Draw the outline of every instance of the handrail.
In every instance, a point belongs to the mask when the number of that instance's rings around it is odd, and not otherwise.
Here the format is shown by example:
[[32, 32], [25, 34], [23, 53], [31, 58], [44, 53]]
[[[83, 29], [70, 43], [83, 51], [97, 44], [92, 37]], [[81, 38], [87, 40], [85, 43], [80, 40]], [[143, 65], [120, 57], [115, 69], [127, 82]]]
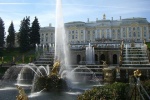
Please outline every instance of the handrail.
[[138, 91], [142, 99], [143, 100], [145, 100], [142, 94], [141, 93], [140, 88], [139, 90], [139, 86], [137, 86]]
[[[140, 78], [135, 77], [136, 79], [136, 81], [138, 85], [135, 86], [139, 89], [138, 90], [139, 93], [143, 100], [144, 100], [143, 97], [143, 95], [141, 93], [139, 87], [140, 86], [144, 93], [147, 97], [149, 100], [150, 100], [150, 96], [149, 95], [141, 83], [139, 79]], [[141, 96], [141, 95], [142, 95], [142, 96]]]

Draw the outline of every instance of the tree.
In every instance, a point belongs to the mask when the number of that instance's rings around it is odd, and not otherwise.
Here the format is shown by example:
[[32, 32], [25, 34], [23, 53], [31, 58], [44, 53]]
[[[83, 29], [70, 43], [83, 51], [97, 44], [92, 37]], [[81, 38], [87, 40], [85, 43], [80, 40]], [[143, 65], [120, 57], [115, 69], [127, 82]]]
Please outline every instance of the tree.
[[15, 31], [14, 26], [12, 21], [8, 29], [8, 33], [9, 33], [7, 37], [7, 41], [6, 39], [7, 43], [8, 48], [13, 48], [15, 45]]
[[35, 16], [35, 18], [32, 24], [31, 28], [30, 39], [30, 43], [31, 47], [35, 47], [35, 44], [39, 44], [40, 42], [40, 33], [39, 32], [40, 28], [39, 23], [37, 18]]
[[29, 40], [30, 28], [30, 17], [25, 17], [21, 22], [21, 23], [19, 31], [19, 39], [18, 37], [20, 47], [20, 51], [23, 52], [27, 52], [25, 51], [29, 50], [30, 40], [29, 42], [30, 38]]
[[4, 23], [2, 19], [1, 18], [0, 16], [0, 48], [3, 48], [4, 46], [4, 42], [5, 44], [4, 40], [5, 36], [4, 38], [5, 35], [5, 32]]

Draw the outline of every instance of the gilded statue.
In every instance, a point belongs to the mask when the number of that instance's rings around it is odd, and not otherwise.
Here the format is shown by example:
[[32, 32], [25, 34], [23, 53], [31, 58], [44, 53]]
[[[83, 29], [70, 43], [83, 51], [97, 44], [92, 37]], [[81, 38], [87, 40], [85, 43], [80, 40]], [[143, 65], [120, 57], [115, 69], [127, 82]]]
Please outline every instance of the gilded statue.
[[136, 77], [140, 77], [142, 75], [140, 70], [138, 69], [134, 71], [134, 76]]
[[51, 71], [50, 75], [58, 75], [58, 69], [60, 66], [60, 61], [56, 61], [53, 65], [53, 67]]
[[23, 88], [17, 85], [17, 88], [19, 92], [19, 94], [20, 95], [16, 96], [16, 100], [29, 100]]

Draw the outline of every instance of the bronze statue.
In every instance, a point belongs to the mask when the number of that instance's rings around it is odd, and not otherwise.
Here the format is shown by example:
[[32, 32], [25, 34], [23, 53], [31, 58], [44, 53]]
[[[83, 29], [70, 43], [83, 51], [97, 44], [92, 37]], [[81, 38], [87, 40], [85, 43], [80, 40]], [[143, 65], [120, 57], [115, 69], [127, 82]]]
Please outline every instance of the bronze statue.
[[58, 75], [58, 69], [60, 66], [60, 61], [56, 61], [53, 65], [53, 67], [51, 71], [50, 75]]
[[20, 95], [16, 96], [16, 100], [29, 100], [23, 88], [17, 85], [17, 88], [19, 92], [19, 94]]
[[136, 77], [140, 77], [142, 74], [140, 70], [138, 69], [134, 71], [134, 76]]

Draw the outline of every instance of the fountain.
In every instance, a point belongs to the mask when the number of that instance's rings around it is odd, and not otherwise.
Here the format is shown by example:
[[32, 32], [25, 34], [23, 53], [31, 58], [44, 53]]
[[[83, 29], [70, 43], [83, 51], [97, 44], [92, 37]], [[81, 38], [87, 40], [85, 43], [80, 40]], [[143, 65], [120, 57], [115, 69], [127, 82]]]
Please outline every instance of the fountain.
[[94, 72], [89, 68], [84, 65], [79, 65], [79, 66], [75, 68], [71, 71], [70, 70], [68, 77], [67, 75], [67, 79], [71, 80], [73, 82], [82, 82], [80, 83], [89, 82], [96, 82], [96, 81], [100, 82], [95, 73], [96, 72]]
[[89, 42], [88, 48], [87, 46], [86, 49], [86, 64], [95, 64], [94, 60], [95, 62], [94, 54], [95, 56], [94, 48], [94, 46], [93, 48]]
[[[12, 76], [14, 80], [16, 79], [18, 80], [16, 85], [20, 85], [19, 86], [24, 82], [28, 80], [31, 74], [34, 74], [34, 77], [32, 77], [29, 79], [32, 79], [32, 88], [31, 85], [29, 91], [36, 93], [34, 92], [38, 92], [38, 94], [44, 91], [48, 91], [52, 93], [54, 92], [61, 91], [66, 91], [68, 90], [67, 81], [65, 81], [74, 77], [70, 75], [70, 63], [68, 41], [67, 37], [65, 33], [64, 25], [63, 21], [61, 4], [61, 0], [56, 0], [56, 17], [55, 36], [55, 50], [54, 63], [52, 67], [52, 69], [50, 72], [50, 68], [49, 66], [43, 67], [45, 66], [38, 66], [38, 67], [33, 64], [28, 64], [18, 65], [14, 67], [11, 67], [9, 71], [4, 75], [4, 79], [12, 79]], [[87, 60], [88, 64], [94, 64], [94, 49], [89, 43], [89, 46], [87, 48]], [[89, 68], [85, 67], [79, 67], [75, 69], [71, 72], [73, 72], [78, 69], [85, 68], [84, 70], [85, 70], [92, 75], [92, 78], [96, 78], [96, 76]], [[72, 91], [68, 92], [66, 92], [67, 96], [71, 92], [71, 97], [70, 97], [72, 100], [72, 93], [75, 93], [76, 96], [76, 93], [77, 92], [73, 92], [73, 89]], [[43, 52], [45, 51], [45, 46], [44, 43], [41, 47]], [[20, 100], [19, 97], [19, 96], [23, 94], [19, 94], [17, 97], [18, 100]], [[36, 45], [36, 51], [38, 51], [38, 45]], [[31, 70], [30, 75], [29, 73], [28, 74], [29, 70]], [[18, 87], [18, 91], [22, 89]], [[25, 91], [21, 93], [25, 94], [26, 90]], [[29, 92], [27, 92], [27, 95], [29, 95]], [[50, 45], [48, 46], [51, 47], [52, 45]], [[79, 94], [79, 90], [77, 93], [78, 94]], [[10, 74], [12, 73], [13, 75]], [[53, 47], [54, 45], [53, 43]], [[8, 74], [9, 72], [9, 76]], [[68, 79], [66, 79], [67, 77]], [[69, 78], [68, 77], [69, 75]], [[67, 98], [68, 100], [68, 97]]]

